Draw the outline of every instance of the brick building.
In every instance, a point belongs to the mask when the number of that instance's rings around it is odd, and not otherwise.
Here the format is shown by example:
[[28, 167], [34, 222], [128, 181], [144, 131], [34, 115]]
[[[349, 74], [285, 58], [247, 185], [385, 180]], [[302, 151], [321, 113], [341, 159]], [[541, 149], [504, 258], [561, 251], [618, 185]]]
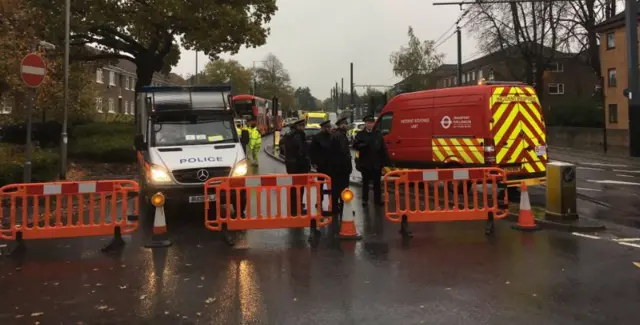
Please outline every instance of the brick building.
[[627, 88], [628, 82], [627, 48], [626, 43], [625, 20], [625, 12], [622, 12], [599, 24], [596, 30], [599, 34], [600, 38], [600, 56], [601, 72], [604, 78], [604, 82], [603, 93], [605, 97], [606, 123], [609, 136], [620, 138], [623, 145], [628, 146], [628, 129], [629, 125], [628, 104], [628, 99], [623, 95], [623, 90]]
[[[576, 58], [580, 55], [564, 53], [555, 51], [553, 62], [550, 63], [545, 77], [544, 93], [539, 94], [544, 108], [548, 110], [555, 106], [570, 105], [586, 101], [592, 101], [595, 87], [599, 82], [589, 66]], [[506, 81], [523, 81], [525, 74], [525, 65], [515, 48], [497, 52], [471, 60], [462, 64], [462, 85], [475, 85], [480, 79]], [[396, 91], [411, 88], [415, 90], [452, 87], [457, 86], [457, 64], [444, 64], [428, 75], [419, 78], [412, 76], [396, 84], [394, 88]], [[417, 85], [414, 80], [420, 80]]]
[[[130, 62], [125, 60], [121, 60], [115, 65], [110, 65], [96, 69], [95, 76], [95, 81], [99, 94], [95, 101], [96, 113], [134, 115], [134, 110], [136, 75], [136, 66]], [[152, 85], [171, 85], [172, 83], [168, 78], [160, 74], [155, 74], [152, 80]]]

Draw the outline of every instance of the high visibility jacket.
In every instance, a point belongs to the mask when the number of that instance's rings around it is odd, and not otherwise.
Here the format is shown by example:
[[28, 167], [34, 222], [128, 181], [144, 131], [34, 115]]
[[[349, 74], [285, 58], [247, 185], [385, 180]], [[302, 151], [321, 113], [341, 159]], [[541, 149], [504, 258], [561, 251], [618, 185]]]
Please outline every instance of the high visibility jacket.
[[252, 147], [260, 147], [261, 145], [261, 141], [262, 137], [260, 132], [257, 128], [253, 128], [249, 130], [249, 135], [250, 137], [249, 142], [249, 146]]
[[241, 135], [242, 129], [237, 127], [236, 126], [236, 130], [239, 138]]

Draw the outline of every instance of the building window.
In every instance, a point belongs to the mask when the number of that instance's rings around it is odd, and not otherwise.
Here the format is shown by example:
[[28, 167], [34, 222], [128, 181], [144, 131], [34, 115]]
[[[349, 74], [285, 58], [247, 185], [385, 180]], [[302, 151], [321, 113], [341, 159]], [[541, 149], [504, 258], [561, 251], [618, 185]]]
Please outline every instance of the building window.
[[559, 95], [564, 94], [564, 84], [562, 83], [549, 83], [548, 86], [548, 90], [550, 95]]
[[608, 70], [608, 86], [611, 87], [616, 87], [617, 83], [616, 73], [616, 69], [615, 68], [611, 68], [609, 69]]
[[608, 122], [611, 124], [617, 124], [618, 122], [618, 115], [617, 104], [609, 104], [608, 107]]
[[109, 84], [110, 86], [114, 86], [116, 85], [115, 80], [115, 72], [113, 71], [109, 71]]
[[478, 69], [478, 73], [477, 76], [478, 80], [482, 79], [483, 77], [483, 72], [481, 68], [479, 71]]
[[0, 114], [11, 114], [13, 105], [12, 104], [11, 98], [6, 94], [4, 94], [0, 99]]
[[492, 81], [496, 79], [495, 78], [494, 71], [492, 70], [490, 70], [488, 76], [488, 80]]
[[134, 102], [135, 101], [130, 101], [129, 104], [130, 114], [133, 115], [135, 113]]
[[97, 97], [95, 101], [96, 109], [97, 112], [102, 113], [103, 111], [102, 99], [101, 97]]
[[606, 42], [607, 49], [614, 49], [615, 47], [615, 34], [614, 32], [610, 32], [608, 33], [607, 34], [607, 44]]
[[462, 76], [462, 83], [465, 83], [466, 81], [466, 74], [463, 73]]
[[108, 112], [111, 113], [115, 113], [115, 105], [114, 100], [113, 98], [109, 98], [108, 101]]
[[549, 66], [548, 71], [553, 72], [563, 72], [563, 68], [564, 68], [562, 63], [557, 62], [553, 62], [549, 64]]
[[100, 84], [104, 83], [103, 82], [103, 73], [102, 69], [98, 68], [97, 70], [96, 68], [96, 82]]
[[472, 73], [472, 80], [476, 81], [474, 80], [476, 80], [476, 73], [474, 70]]
[[129, 110], [128, 105], [128, 101], [124, 101], [124, 109], [123, 113], [126, 115], [128, 115]]

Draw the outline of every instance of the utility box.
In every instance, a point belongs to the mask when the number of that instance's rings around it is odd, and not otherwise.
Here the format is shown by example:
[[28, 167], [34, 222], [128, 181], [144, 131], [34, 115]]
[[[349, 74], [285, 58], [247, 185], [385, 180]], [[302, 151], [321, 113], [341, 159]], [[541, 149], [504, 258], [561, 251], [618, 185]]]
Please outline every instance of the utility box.
[[577, 194], [576, 171], [576, 166], [570, 163], [558, 162], [551, 162], [546, 165], [546, 185], [547, 189], [546, 194], [546, 218], [553, 220], [574, 220], [578, 219], [577, 208]]

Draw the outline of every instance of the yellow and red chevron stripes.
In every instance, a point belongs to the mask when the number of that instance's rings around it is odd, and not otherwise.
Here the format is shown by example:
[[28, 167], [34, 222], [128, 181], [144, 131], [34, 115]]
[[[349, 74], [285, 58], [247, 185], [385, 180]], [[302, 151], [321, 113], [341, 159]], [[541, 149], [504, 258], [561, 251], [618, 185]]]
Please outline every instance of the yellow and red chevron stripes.
[[506, 87], [496, 87], [491, 98], [491, 107], [492, 117], [491, 130], [496, 146], [496, 159], [499, 164], [512, 163], [521, 163], [523, 168], [529, 172], [542, 172], [546, 170], [547, 155], [538, 156], [535, 150], [536, 146], [546, 146], [546, 131], [542, 116], [542, 110], [535, 92], [531, 86], [520, 86]]
[[480, 164], [484, 163], [484, 153], [481, 139], [471, 138], [432, 138], [433, 161], [436, 162], [447, 163], [456, 162], [462, 164]]

